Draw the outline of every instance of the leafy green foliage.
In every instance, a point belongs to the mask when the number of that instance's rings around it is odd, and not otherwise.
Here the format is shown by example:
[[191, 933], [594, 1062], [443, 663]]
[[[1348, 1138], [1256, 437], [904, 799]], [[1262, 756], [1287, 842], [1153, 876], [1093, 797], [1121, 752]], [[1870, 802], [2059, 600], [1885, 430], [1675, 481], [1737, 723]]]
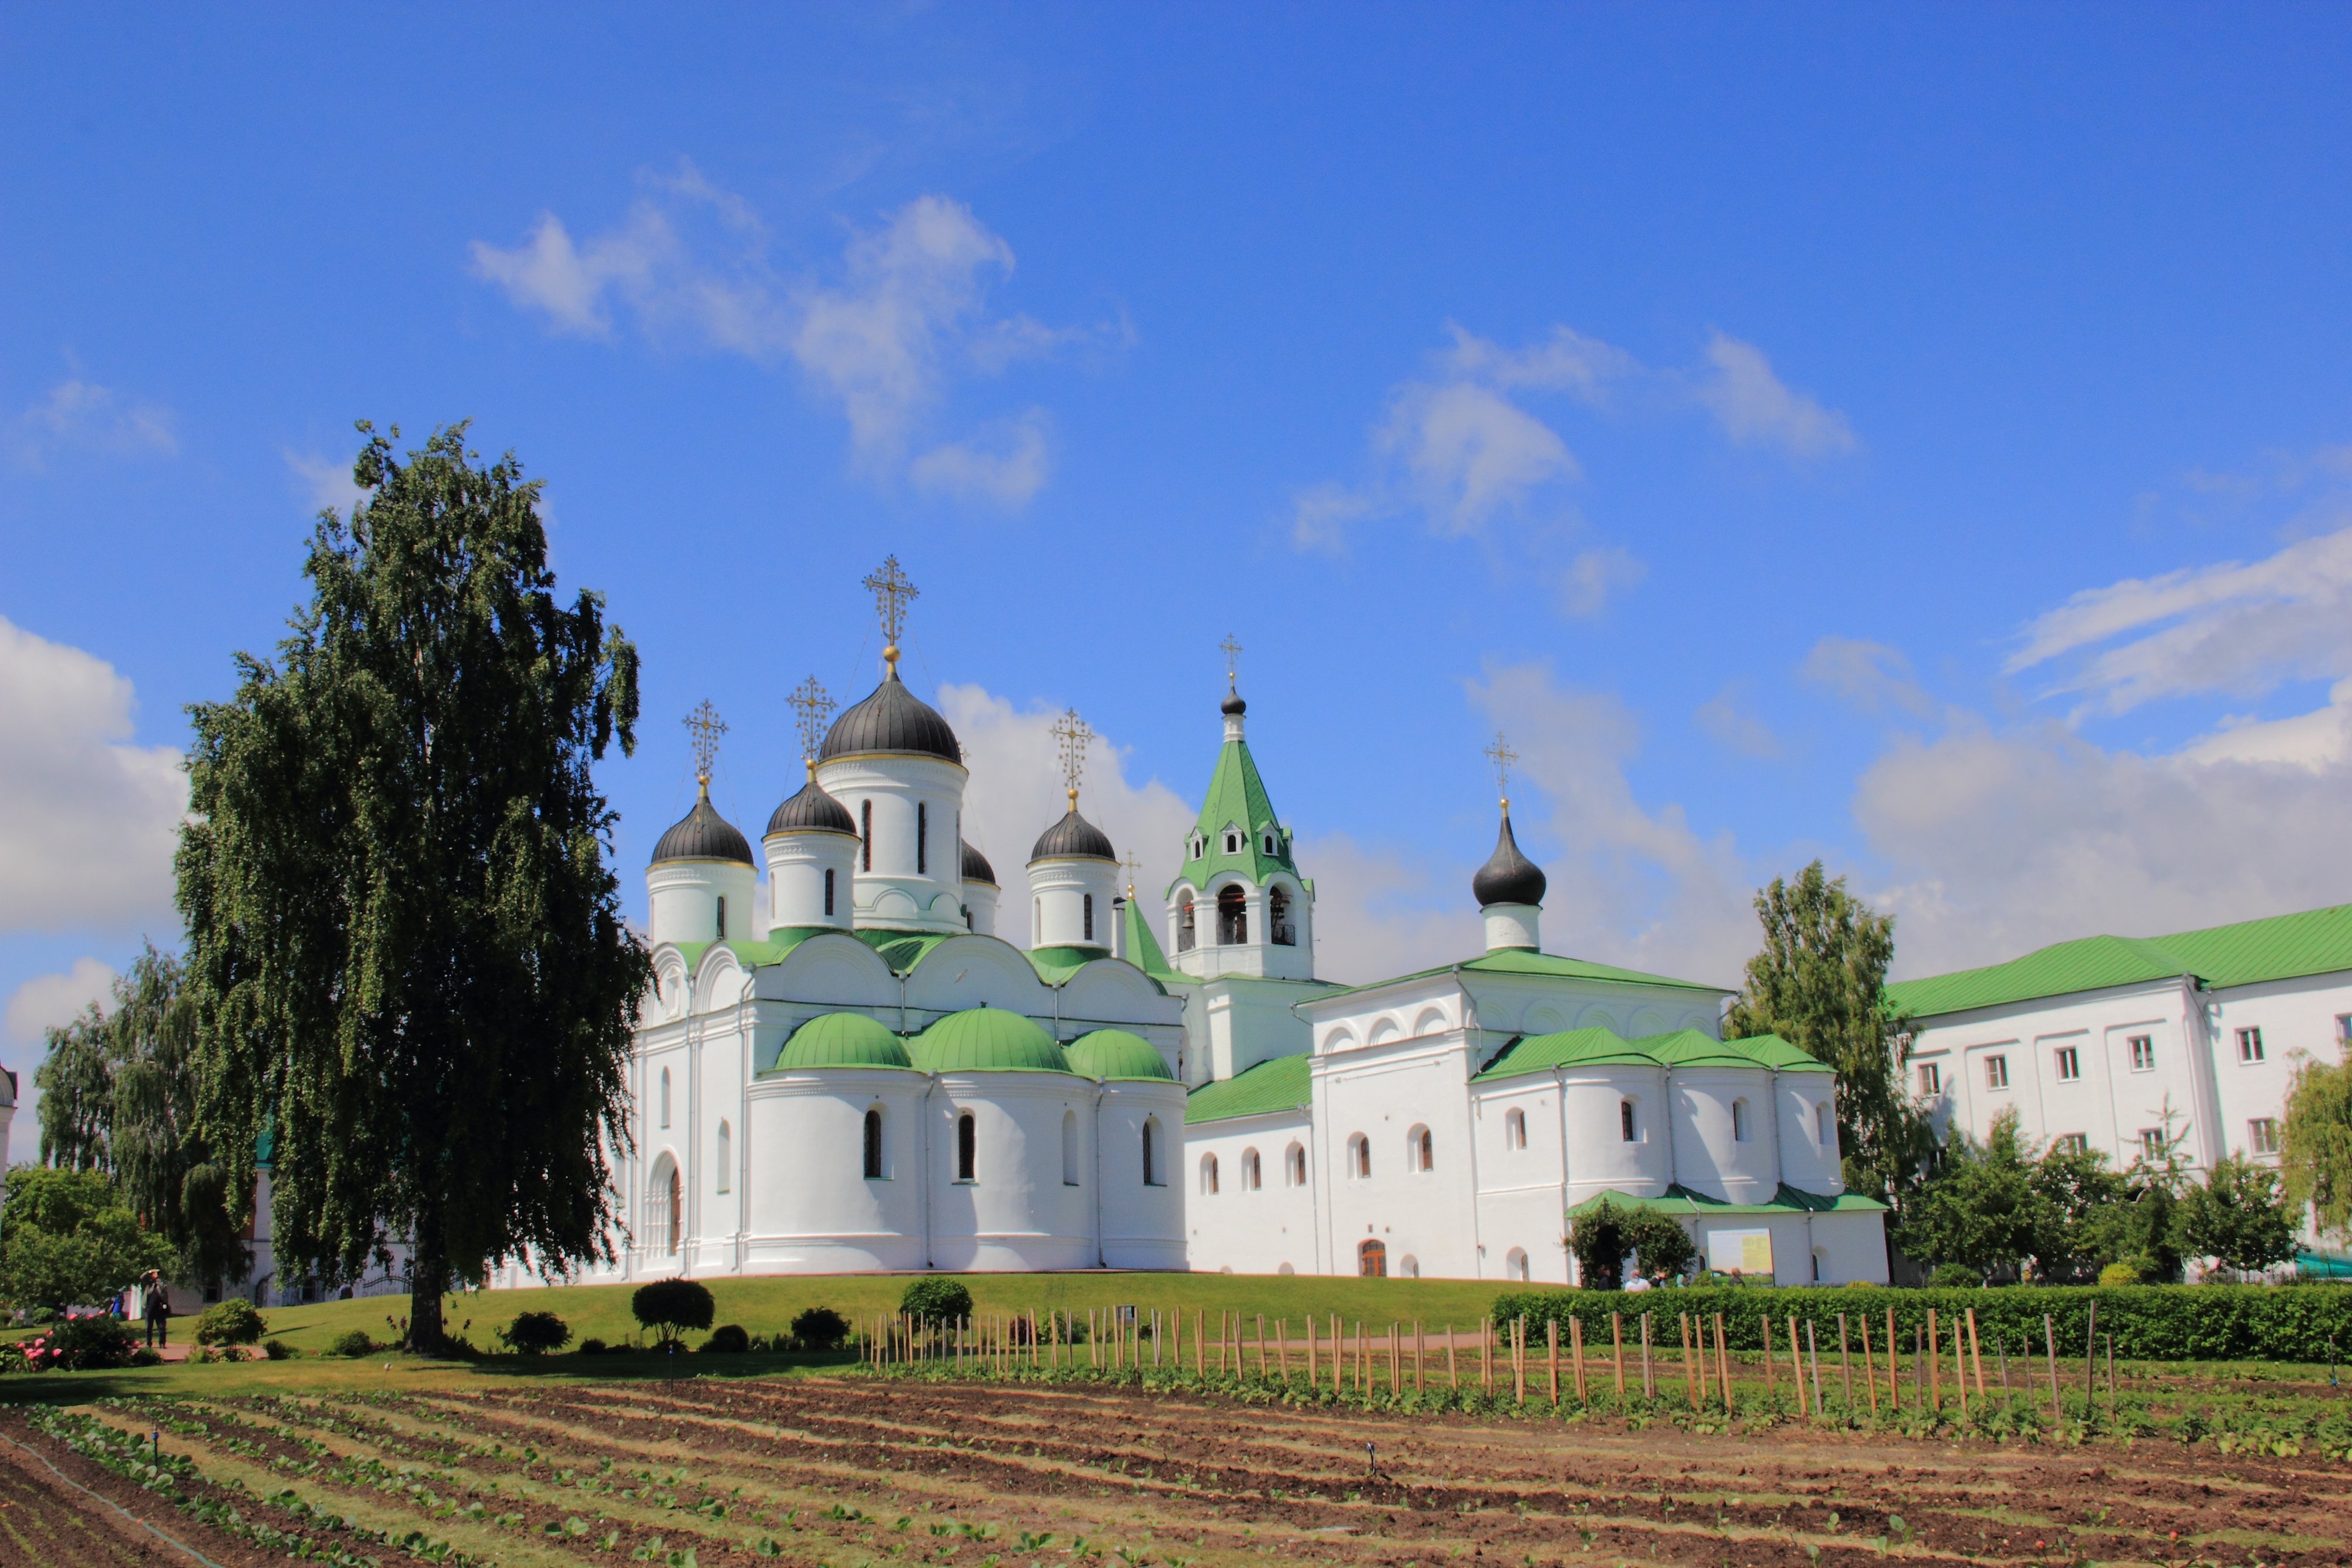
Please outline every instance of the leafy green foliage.
[[125, 1288], [151, 1269], [170, 1269], [174, 1260], [169, 1242], [142, 1228], [110, 1179], [100, 1171], [19, 1166], [8, 1172], [5, 1199], [0, 1201], [0, 1301], [56, 1312], [75, 1305], [96, 1305]]
[[639, 1323], [656, 1333], [657, 1342], [666, 1343], [678, 1340], [686, 1330], [707, 1330], [713, 1322], [716, 1303], [709, 1289], [697, 1281], [677, 1278], [649, 1282], [633, 1293], [630, 1310]]
[[522, 1251], [552, 1268], [609, 1255], [614, 1215], [605, 1149], [626, 1146], [625, 1061], [649, 960], [625, 925], [607, 855], [614, 815], [590, 772], [613, 740], [632, 748], [637, 656], [591, 592], [560, 602], [532, 482], [511, 455], [486, 465], [466, 447], [464, 425], [439, 431], [404, 461], [366, 424], [352, 476], [365, 493], [348, 522], [322, 512], [303, 568], [313, 591], [272, 663], [240, 654], [235, 697], [194, 707], [190, 811], [176, 861], [195, 1028], [199, 1122], [233, 1192], [248, 1190], [264, 1117], [274, 1130], [273, 1227], [281, 1268], [351, 1279], [400, 1231], [413, 1249], [410, 1341], [439, 1349], [444, 1287]]
[[1680, 1223], [1672, 1218], [1643, 1207], [1619, 1205], [1605, 1196], [1571, 1221], [1568, 1248], [1577, 1260], [1580, 1279], [1591, 1288], [1614, 1290], [1622, 1286], [1622, 1260], [1632, 1255], [1641, 1274], [1655, 1283], [1681, 1275], [1696, 1260], [1696, 1247]]
[[514, 1353], [530, 1355], [551, 1354], [561, 1350], [572, 1340], [572, 1329], [560, 1315], [547, 1310], [520, 1312], [509, 1325], [495, 1332], [499, 1341]]
[[2286, 1096], [2281, 1144], [2282, 1170], [2288, 1197], [2296, 1207], [2312, 1206], [2320, 1229], [2342, 1241], [2352, 1241], [2352, 1053], [2333, 1065], [2308, 1059], [2297, 1066]]
[[381, 1348], [364, 1330], [351, 1330], [338, 1336], [330, 1342], [325, 1353], [330, 1355], [355, 1359], [367, 1356]]
[[1724, 1020], [1727, 1039], [1774, 1034], [1832, 1067], [1838, 1075], [1835, 1110], [1845, 1186], [1900, 1207], [1933, 1148], [1933, 1134], [1904, 1089], [1909, 1020], [1890, 1014], [1884, 980], [1894, 952], [1894, 916], [1878, 914], [1847, 891], [1843, 878], [1829, 879], [1818, 859], [1801, 871], [1793, 885], [1777, 878], [1754, 900], [1765, 937], [1763, 948], [1747, 966], [1745, 983]]
[[21, 1348], [30, 1369], [77, 1371], [117, 1368], [131, 1365], [141, 1347], [137, 1337], [126, 1323], [107, 1314], [89, 1314], [64, 1320], [46, 1333], [23, 1342]]
[[2170, 1235], [2173, 1195], [2167, 1174], [2137, 1166], [2129, 1177], [2108, 1167], [2105, 1155], [2061, 1145], [2040, 1149], [2021, 1134], [2015, 1111], [2000, 1113], [1981, 1145], [1957, 1130], [1895, 1228], [1895, 1239], [1907, 1253], [1934, 1264], [1938, 1284], [1947, 1267], [1965, 1270], [1973, 1282], [2032, 1277], [2045, 1283], [2090, 1281], [2110, 1261], [2129, 1261], [2141, 1275], [2178, 1275], [2179, 1260]]
[[194, 1341], [199, 1345], [227, 1344], [250, 1344], [257, 1343], [267, 1332], [266, 1321], [248, 1301], [232, 1296], [205, 1309], [196, 1321]]
[[745, 1354], [751, 1348], [749, 1333], [739, 1324], [723, 1324], [711, 1332], [709, 1338], [698, 1348], [703, 1354]]
[[1979, 1270], [1957, 1261], [1936, 1264], [1930, 1274], [1930, 1285], [1939, 1289], [1969, 1289], [1980, 1287], [1984, 1281]]
[[790, 1335], [802, 1349], [830, 1351], [839, 1348], [849, 1336], [851, 1325], [840, 1312], [824, 1306], [813, 1306], [803, 1311], [793, 1318], [790, 1325]]
[[2232, 1154], [2217, 1162], [2204, 1183], [2190, 1188], [2181, 1198], [2178, 1227], [2185, 1250], [2215, 1258], [2223, 1267], [2242, 1274], [2256, 1272], [2293, 1258], [2295, 1248], [2294, 1219], [2285, 1207], [2279, 1173], [2268, 1166]]
[[899, 1312], [922, 1322], [934, 1323], [963, 1320], [971, 1315], [974, 1307], [970, 1289], [960, 1281], [935, 1275], [912, 1280], [901, 1295]]

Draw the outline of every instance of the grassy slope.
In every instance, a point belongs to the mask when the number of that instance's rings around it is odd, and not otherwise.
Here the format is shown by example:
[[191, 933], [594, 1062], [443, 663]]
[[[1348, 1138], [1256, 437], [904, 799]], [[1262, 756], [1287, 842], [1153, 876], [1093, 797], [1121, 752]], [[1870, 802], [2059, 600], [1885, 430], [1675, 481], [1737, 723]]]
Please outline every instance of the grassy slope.
[[[1450, 1321], [1466, 1327], [1481, 1318], [1503, 1286], [1498, 1282], [1206, 1274], [983, 1274], [961, 1277], [972, 1291], [978, 1312], [1066, 1310], [1083, 1317], [1088, 1309], [1121, 1304], [1186, 1313], [1204, 1312], [1213, 1326], [1220, 1310], [1290, 1319], [1294, 1329], [1307, 1312], [1370, 1324], [1418, 1319], [1433, 1330]], [[710, 1279], [718, 1323], [738, 1323], [753, 1333], [779, 1333], [805, 1307], [824, 1304], [854, 1319], [893, 1309], [909, 1280], [903, 1276], [858, 1275]], [[497, 1349], [491, 1332], [525, 1310], [553, 1310], [572, 1326], [576, 1341], [593, 1336], [614, 1343], [638, 1332], [628, 1307], [635, 1285], [601, 1285], [478, 1293], [449, 1297], [445, 1307], [447, 1323], [483, 1349]], [[406, 1297], [386, 1297], [268, 1310], [269, 1331], [300, 1350], [319, 1351], [336, 1336], [358, 1327], [383, 1340], [391, 1336], [385, 1319], [407, 1314]], [[174, 1336], [193, 1331], [193, 1320], [174, 1320]]]

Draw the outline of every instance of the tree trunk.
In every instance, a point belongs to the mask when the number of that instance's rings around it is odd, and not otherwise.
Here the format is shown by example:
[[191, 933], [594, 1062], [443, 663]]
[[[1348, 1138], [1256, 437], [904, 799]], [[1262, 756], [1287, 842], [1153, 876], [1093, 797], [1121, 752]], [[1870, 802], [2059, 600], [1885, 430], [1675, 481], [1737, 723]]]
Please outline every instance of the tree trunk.
[[428, 1245], [425, 1227], [420, 1226], [411, 1264], [411, 1309], [409, 1316], [408, 1348], [421, 1354], [439, 1355], [445, 1349], [443, 1300], [447, 1280], [447, 1268], [436, 1241]]

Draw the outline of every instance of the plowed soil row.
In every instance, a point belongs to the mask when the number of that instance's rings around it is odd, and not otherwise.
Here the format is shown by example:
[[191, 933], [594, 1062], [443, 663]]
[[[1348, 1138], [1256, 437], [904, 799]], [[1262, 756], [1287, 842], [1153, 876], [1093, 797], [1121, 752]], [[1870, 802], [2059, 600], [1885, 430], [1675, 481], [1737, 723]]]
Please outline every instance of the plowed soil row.
[[[186, 1517], [156, 1498], [36, 1432], [15, 1412], [0, 1416], [0, 1568], [202, 1568], [194, 1552], [224, 1568], [257, 1568], [279, 1560], [258, 1555], [233, 1535]], [[131, 1521], [143, 1519], [179, 1545], [171, 1544]], [[133, 1518], [128, 1519], [100, 1500], [109, 1500]]]
[[1675, 1428], [1370, 1415], [1247, 1406], [1211, 1396], [840, 1376], [718, 1382], [494, 1385], [368, 1398], [214, 1399], [178, 1408], [207, 1429], [173, 1439], [203, 1467], [229, 1466], [256, 1491], [289, 1486], [305, 1501], [385, 1527], [422, 1529], [485, 1562], [543, 1563], [751, 1560], [767, 1555], [845, 1566], [898, 1560], [976, 1568], [1223, 1566], [1277, 1555], [1355, 1563], [1475, 1560], [1860, 1564], [1883, 1558], [1990, 1563], [2352, 1563], [2352, 1469], [2326, 1460], [2233, 1455], [2149, 1443], [2097, 1450], [1909, 1442], [1787, 1427], [1751, 1436], [1694, 1436]]

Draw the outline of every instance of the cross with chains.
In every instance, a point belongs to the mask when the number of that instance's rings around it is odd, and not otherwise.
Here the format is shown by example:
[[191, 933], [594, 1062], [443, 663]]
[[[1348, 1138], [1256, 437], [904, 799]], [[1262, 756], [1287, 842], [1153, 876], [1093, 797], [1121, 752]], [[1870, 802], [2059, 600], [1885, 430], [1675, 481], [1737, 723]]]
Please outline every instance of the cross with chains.
[[1497, 730], [1494, 742], [1483, 753], [1494, 765], [1497, 780], [1498, 795], [1507, 799], [1508, 788], [1508, 775], [1511, 765], [1518, 759], [1517, 753], [1509, 747], [1503, 733]]
[[707, 785], [711, 773], [711, 767], [719, 748], [719, 737], [729, 730], [712, 704], [706, 698], [683, 720], [691, 736], [691, 745], [698, 762], [698, 779]]
[[885, 657], [895, 659], [896, 648], [903, 630], [906, 604], [919, 595], [919, 591], [904, 572], [892, 554], [876, 570], [862, 580], [862, 585], [875, 594], [877, 614], [887, 646]]
[[802, 744], [804, 761], [814, 758], [825, 731], [826, 722], [836, 705], [813, 674], [788, 695], [786, 700], [796, 715], [795, 722]]
[[1059, 744], [1062, 766], [1066, 787], [1072, 798], [1073, 807], [1084, 768], [1087, 748], [1094, 737], [1094, 732], [1072, 707], [1055, 721], [1051, 731]]

